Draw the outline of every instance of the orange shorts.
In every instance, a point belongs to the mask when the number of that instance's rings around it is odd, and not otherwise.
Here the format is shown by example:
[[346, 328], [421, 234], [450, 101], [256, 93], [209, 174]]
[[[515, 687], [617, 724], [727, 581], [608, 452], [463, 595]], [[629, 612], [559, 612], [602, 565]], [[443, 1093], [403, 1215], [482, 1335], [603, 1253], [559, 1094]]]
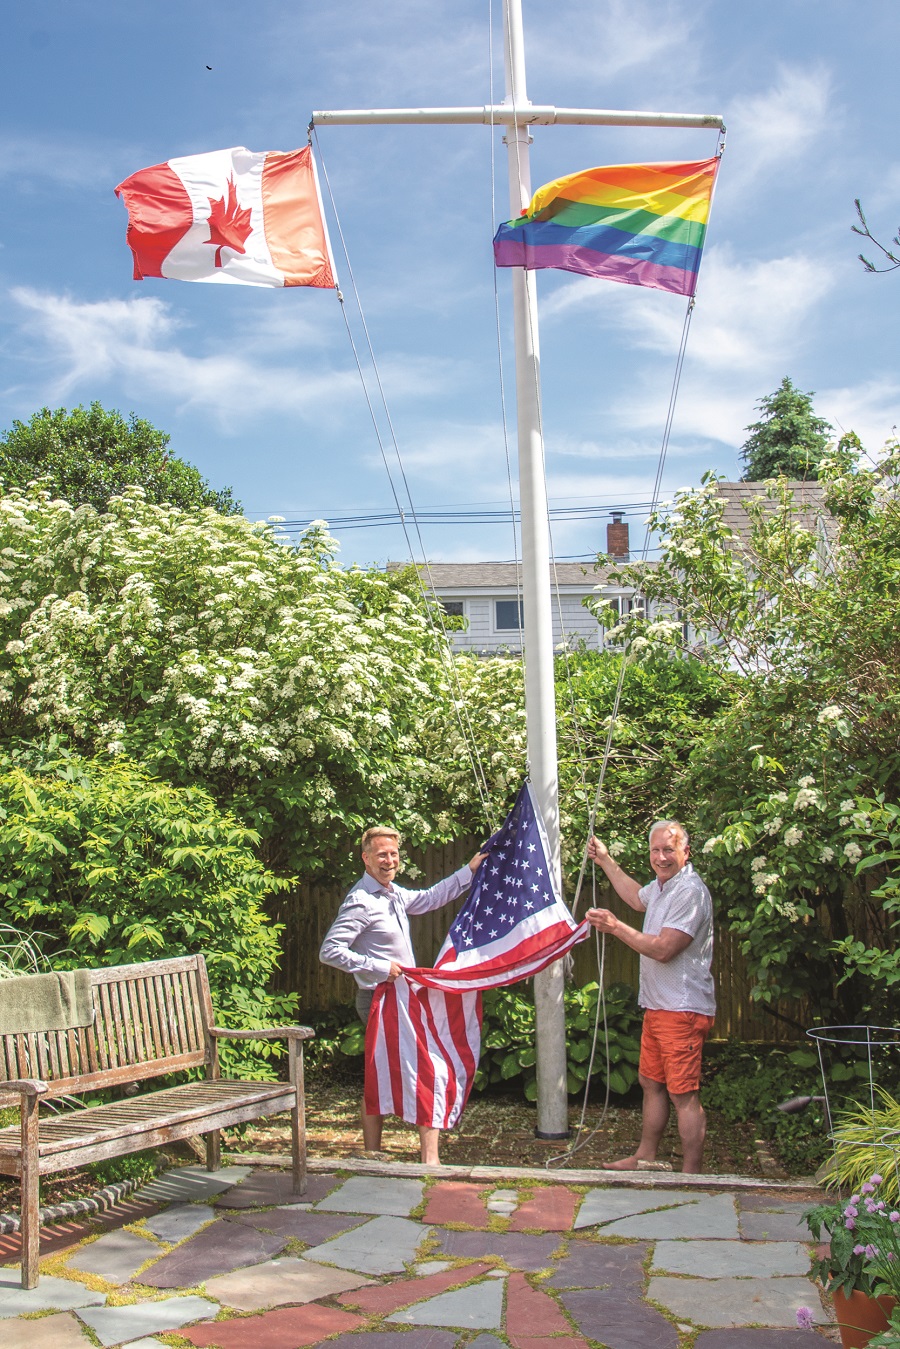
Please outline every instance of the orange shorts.
[[640, 1074], [656, 1082], [664, 1083], [670, 1094], [679, 1095], [697, 1091], [700, 1083], [702, 1048], [714, 1024], [714, 1017], [697, 1013], [647, 1009], [644, 1014], [639, 1065]]

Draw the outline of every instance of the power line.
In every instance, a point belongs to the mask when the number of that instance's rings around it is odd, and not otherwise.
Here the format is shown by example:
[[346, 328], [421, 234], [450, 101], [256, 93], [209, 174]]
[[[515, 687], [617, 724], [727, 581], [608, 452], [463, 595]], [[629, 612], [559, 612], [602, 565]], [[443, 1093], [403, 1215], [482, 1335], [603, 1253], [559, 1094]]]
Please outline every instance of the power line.
[[[328, 513], [282, 520], [284, 528], [307, 529], [315, 520], [325, 518], [331, 528], [344, 530], [403, 526], [406, 514], [402, 509], [398, 511], [382, 510], [366, 511], [340, 516]], [[483, 524], [509, 524], [510, 508], [508, 504], [503, 507], [462, 508], [458, 507], [439, 507], [428, 510], [417, 508], [416, 516], [420, 523], [444, 525]], [[562, 521], [583, 521], [606, 518], [614, 511], [628, 514], [650, 510], [651, 501], [595, 505], [549, 507], [550, 518]], [[521, 516], [517, 507], [514, 512], [517, 523]]]

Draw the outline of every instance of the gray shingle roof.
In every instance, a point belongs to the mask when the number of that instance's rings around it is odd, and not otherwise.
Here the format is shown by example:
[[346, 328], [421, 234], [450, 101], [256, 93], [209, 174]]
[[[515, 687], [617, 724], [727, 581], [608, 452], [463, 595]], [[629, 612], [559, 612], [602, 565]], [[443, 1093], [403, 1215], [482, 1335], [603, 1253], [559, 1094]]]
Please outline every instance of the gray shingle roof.
[[[521, 584], [521, 564], [488, 561], [471, 563], [430, 563], [428, 570], [420, 566], [424, 579], [428, 581], [429, 573], [436, 589], [442, 592], [501, 587], [513, 588]], [[588, 591], [608, 580], [608, 569], [586, 563], [556, 563], [555, 574], [551, 568], [551, 582], [567, 587], [576, 586]], [[390, 570], [405, 564], [392, 562], [387, 565]]]
[[[765, 510], [774, 511], [779, 503], [767, 497], [765, 482], [734, 482], [721, 482], [717, 484], [717, 495], [726, 501], [723, 520], [733, 531], [743, 544], [748, 544], [751, 532], [751, 522], [747, 512], [747, 504], [753, 500], [762, 500]], [[820, 520], [827, 537], [833, 536], [836, 526], [834, 518], [826, 509], [824, 488], [819, 482], [794, 480], [786, 484], [793, 493], [793, 505], [800, 523], [806, 529], [815, 530]]]

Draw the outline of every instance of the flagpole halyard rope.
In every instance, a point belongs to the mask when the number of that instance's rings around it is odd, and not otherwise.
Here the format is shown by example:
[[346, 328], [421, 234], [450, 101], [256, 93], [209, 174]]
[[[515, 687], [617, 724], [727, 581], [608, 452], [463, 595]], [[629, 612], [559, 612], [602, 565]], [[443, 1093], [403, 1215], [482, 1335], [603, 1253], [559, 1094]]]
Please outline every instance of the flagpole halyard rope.
[[489, 789], [486, 775], [454, 662], [440, 604], [437, 600], [431, 571], [397, 440], [348, 252], [344, 235], [317, 134], [314, 130], [317, 151], [336, 224], [353, 293], [366, 341], [367, 349], [402, 480], [431, 589], [429, 594], [423, 580], [406, 524], [405, 512], [400, 501], [348, 316], [342, 292], [337, 290], [341, 311], [381, 455], [400, 520], [409, 555], [415, 571], [429, 623], [442, 639], [440, 645], [451, 687], [451, 700], [473, 773], [484, 816], [492, 833], [494, 828]]

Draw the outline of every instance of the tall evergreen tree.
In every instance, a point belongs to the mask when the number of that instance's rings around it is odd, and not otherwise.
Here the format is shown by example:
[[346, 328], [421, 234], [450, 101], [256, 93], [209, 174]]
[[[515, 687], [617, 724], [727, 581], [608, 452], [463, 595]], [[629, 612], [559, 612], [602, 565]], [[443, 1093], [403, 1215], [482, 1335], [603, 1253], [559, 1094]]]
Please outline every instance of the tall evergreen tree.
[[188, 511], [210, 506], [224, 514], [239, 513], [241, 508], [229, 489], [214, 490], [194, 466], [168, 451], [169, 435], [132, 413], [127, 421], [117, 410], [107, 410], [96, 400], [86, 409], [82, 405], [72, 410], [43, 408], [25, 423], [17, 420], [0, 439], [0, 483], [7, 488], [24, 486], [40, 478], [53, 493], [75, 505], [89, 503], [104, 512], [110, 498], [129, 486], [142, 486], [150, 503], [168, 502]]
[[829, 423], [815, 415], [812, 403], [813, 393], [800, 392], [787, 375], [774, 393], [758, 401], [757, 406], [763, 415], [759, 421], [745, 428], [751, 433], [740, 450], [745, 467], [743, 481], [757, 481], [782, 475], [790, 479], [813, 480], [818, 477], [818, 467], [833, 431]]

